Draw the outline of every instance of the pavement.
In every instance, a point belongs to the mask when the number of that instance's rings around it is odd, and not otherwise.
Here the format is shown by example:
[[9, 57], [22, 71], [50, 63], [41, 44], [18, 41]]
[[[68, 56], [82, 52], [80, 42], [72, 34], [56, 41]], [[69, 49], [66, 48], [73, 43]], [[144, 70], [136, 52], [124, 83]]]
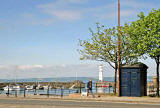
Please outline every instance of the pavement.
[[74, 101], [72, 100], [81, 101], [86, 101], [90, 102], [88, 101], [101, 102], [113, 102], [118, 103], [116, 102], [121, 103], [129, 103], [144, 104], [156, 104], [160, 105], [160, 98], [154, 97], [121, 97], [113, 96], [97, 97], [95, 98], [82, 96], [78, 97], [71, 97], [65, 96], [61, 98], [60, 96], [51, 96], [47, 97], [46, 95], [42, 96], [38, 95], [26, 95], [25, 99], [24, 96], [22, 95], [18, 95], [18, 97], [16, 97], [13, 95], [8, 97], [5, 95], [0, 95], [0, 99], [24, 99], [40, 100], [56, 100], [54, 99], [59, 100], [69, 100]]
[[132, 103], [143, 104], [159, 104], [160, 106], [160, 98], [153, 97], [155, 98], [151, 97], [121, 97], [111, 96], [107, 96], [109, 97], [96, 98], [91, 100], [103, 101], [114, 102]]
[[18, 97], [15, 97], [15, 95], [10, 95], [8, 98], [6, 95], [2, 94], [0, 96], [0, 108], [129, 108], [127, 107], [132, 108], [160, 108], [160, 98], [152, 97], [124, 97], [110, 96], [106, 96], [100, 97], [96, 96], [96, 98], [92, 98], [91, 96], [88, 97], [82, 96], [79, 94], [74, 94], [70, 96], [65, 96], [61, 98], [60, 96], [51, 96], [47, 97], [47, 95], [29, 95], [28, 93], [24, 99], [24, 95], [18, 95]]
[[29, 98], [0, 98], [0, 108], [129, 108], [127, 107], [132, 108], [160, 108], [160, 104], [148, 104], [140, 103], [142, 104], [132, 103], [115, 102], [103, 101], [92, 100], [84, 99], [75, 99], [69, 100], [65, 98], [61, 99], [49, 98], [39, 98], [35, 99]]
[[104, 100], [100, 100], [82, 99], [74, 99], [60, 98], [20, 98], [22, 97], [16, 98], [11, 97], [9, 98], [0, 98], [0, 108], [129, 108], [127, 107], [132, 108], [160, 108], [160, 104], [155, 104], [143, 103], [139, 103], [119, 102], [115, 101], [117, 102], [112, 101], [114, 102]]

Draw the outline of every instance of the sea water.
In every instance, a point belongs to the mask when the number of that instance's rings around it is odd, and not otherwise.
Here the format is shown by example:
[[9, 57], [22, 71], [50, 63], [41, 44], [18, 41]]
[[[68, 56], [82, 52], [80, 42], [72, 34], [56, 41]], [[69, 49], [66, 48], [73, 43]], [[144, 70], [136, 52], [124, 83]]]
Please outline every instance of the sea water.
[[[92, 78], [93, 83], [94, 82], [97, 82], [98, 80], [98, 79], [94, 77], [76, 77], [78, 78], [74, 77], [60, 77], [56, 78], [28, 78], [20, 79], [16, 79], [16, 82], [72, 82], [76, 80], [77, 80], [81, 81], [85, 83], [89, 81], [90, 78]], [[15, 82], [15, 79], [0, 79], [0, 82]], [[112, 81], [114, 81], [114, 77], [104, 77], [104, 81], [114, 82]]]
[[[16, 82], [72, 82], [76, 80], [83, 81], [85, 83], [87, 83], [88, 82], [90, 78], [92, 78], [93, 83], [94, 82], [97, 82], [98, 80], [98, 78], [93, 77], [76, 77], [78, 78], [74, 77], [59, 77], [57, 78], [30, 78], [16, 79]], [[7, 82], [15, 82], [15, 79], [0, 79], [0, 83]], [[113, 82], [114, 82], [114, 77], [104, 77], [104, 81]], [[147, 78], [147, 82], [149, 82], [153, 81], [153, 76], [148, 76]]]

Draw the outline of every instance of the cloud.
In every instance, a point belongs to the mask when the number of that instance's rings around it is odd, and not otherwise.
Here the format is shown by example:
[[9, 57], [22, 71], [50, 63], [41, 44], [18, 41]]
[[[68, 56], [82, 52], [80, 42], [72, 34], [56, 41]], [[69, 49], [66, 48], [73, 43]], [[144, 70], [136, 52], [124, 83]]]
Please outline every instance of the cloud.
[[[93, 14], [93, 16], [98, 18], [101, 19], [116, 19], [118, 15], [117, 13], [119, 12], [115, 10], [116, 11], [110, 12], [106, 13], [108, 14], [105, 13]], [[135, 14], [136, 15], [139, 13], [135, 10], [121, 10], [120, 13], [121, 18], [122, 17], [126, 17], [134, 15]]]
[[52, 18], [46, 18], [46, 19], [39, 17], [35, 14], [27, 13], [26, 13], [22, 14], [22, 15], [26, 23], [29, 24], [27, 23], [34, 25], [42, 25], [47, 26], [54, 23], [56, 21]]
[[152, 3], [154, 2], [144, 2], [143, 0], [143, 2], [135, 0], [122, 0], [121, 2], [121, 6], [127, 6], [127, 7], [136, 9], [137, 8], [150, 8], [151, 6], [151, 8], [156, 6], [156, 5]]
[[90, 0], [56, 0], [56, 2], [54, 3], [59, 4], [83, 4], [89, 2], [87, 1], [92, 1]]
[[[78, 78], [79, 77], [98, 77], [98, 73], [99, 69], [97, 64], [85, 64], [69, 65], [64, 64], [60, 65], [27, 65], [17, 65], [19, 66], [13, 65], [14, 66], [10, 65], [6, 66], [7, 65], [1, 65], [0, 68], [0, 72], [1, 78], [9, 78], [8, 75], [10, 75], [10, 78], [14, 79], [16, 75], [18, 79], [19, 78], [40, 78], [57, 77], [75, 77], [77, 73]], [[113, 71], [111, 67], [105, 66], [103, 67], [105, 68], [104, 75], [107, 76], [113, 76]]]
[[65, 20], [69, 21], [78, 20], [82, 18], [82, 14], [80, 10], [72, 10], [73, 5], [70, 3], [82, 3], [83, 0], [82, 1], [78, 0], [58, 0], [58, 1], [51, 3], [40, 5], [37, 6], [37, 8], [41, 9], [41, 13], [42, 12], [49, 15], [54, 18], [54, 17], [58, 19], [59, 20]]
[[[92, 7], [88, 7], [87, 5], [92, 4], [93, 1], [89, 0], [55, 0], [57, 1], [47, 3], [45, 4], [40, 4], [35, 6], [36, 10], [38, 10], [38, 13], [29, 13], [24, 14], [24, 17], [28, 18], [29, 21], [34, 25], [43, 25], [47, 26], [55, 23], [56, 22], [68, 21], [71, 22], [79, 21], [84, 19], [99, 20], [105, 19], [108, 20], [112, 20], [116, 18], [117, 18], [117, 7], [118, 9], [117, 3], [118, 5], [117, 1], [110, 2], [105, 4], [97, 4], [97, 5]], [[145, 9], [152, 8], [156, 6], [154, 3], [150, 2], [143, 2], [135, 0], [121, 0], [121, 17], [125, 17], [125, 19], [126, 19], [131, 16], [136, 17], [140, 10], [138, 9]], [[42, 18], [42, 16], [45, 16], [45, 18]]]
[[[89, 0], [62, 0], [64, 3], [66, 1], [70, 2], [70, 3], [76, 3], [77, 4], [85, 3], [88, 2]], [[91, 0], [90, 1], [91, 1]]]
[[70, 21], [77, 20], [81, 19], [82, 15], [81, 16], [81, 12], [74, 11], [68, 10], [50, 10], [46, 11], [47, 13], [58, 18], [60, 20], [65, 20]]
[[133, 14], [137, 15], [137, 11], [135, 10], [122, 10], [120, 13], [121, 16], [123, 17], [132, 16]]
[[41, 69], [45, 67], [42, 65], [0, 65], [0, 70], [27, 70], [37, 68], [41, 68]]
[[[155, 4], [152, 2], [143, 2], [135, 0], [121, 0], [120, 3], [120, 10], [121, 8], [120, 13], [121, 17], [127, 17], [133, 16], [135, 15], [136, 17], [138, 13], [140, 13], [139, 9], [141, 9], [141, 10], [150, 8], [157, 7], [156, 4]], [[96, 17], [102, 19], [113, 19], [117, 18], [118, 8], [118, 2], [116, 1], [114, 2], [113, 2], [109, 4], [99, 7], [94, 8], [91, 10], [97, 11], [97, 12], [93, 14]], [[107, 11], [104, 11], [105, 10]]]
[[[98, 78], [99, 66], [99, 64], [84, 64], [68, 65], [64, 64], [58, 65], [42, 65], [36, 64], [38, 65], [0, 65], [0, 73], [1, 79], [15, 79], [16, 76], [18, 79], [23, 78], [44, 78], [61, 77], [94, 77]], [[105, 77], [109, 77], [114, 76], [114, 69], [107, 64], [104, 63], [103, 65], [103, 69], [104, 75]], [[156, 71], [155, 73], [156, 68], [154, 64], [153, 65], [152, 64], [148, 70], [148, 75], [155, 75]], [[144, 63], [148, 65], [149, 67], [150, 60], [149, 62], [145, 61]], [[153, 63], [155, 62], [152, 59]]]
[[14, 70], [15, 69], [15, 65], [0, 65], [0, 70]]
[[[27, 23], [29, 22], [30, 24], [35, 25], [42, 25], [47, 26], [53, 24], [58, 21], [75, 21], [79, 20], [83, 18], [83, 14], [82, 11], [77, 8], [76, 5], [81, 5], [88, 2], [90, 0], [57, 0], [55, 1], [50, 3], [42, 4], [35, 6], [36, 9], [38, 9], [39, 13], [27, 13], [27, 12], [22, 14], [22, 15], [25, 19]], [[45, 18], [44, 18], [41, 16], [45, 16]]]
[[17, 70], [24, 70], [35, 69], [40, 68], [41, 69], [45, 66], [41, 65], [19, 65], [21, 66], [17, 66]]

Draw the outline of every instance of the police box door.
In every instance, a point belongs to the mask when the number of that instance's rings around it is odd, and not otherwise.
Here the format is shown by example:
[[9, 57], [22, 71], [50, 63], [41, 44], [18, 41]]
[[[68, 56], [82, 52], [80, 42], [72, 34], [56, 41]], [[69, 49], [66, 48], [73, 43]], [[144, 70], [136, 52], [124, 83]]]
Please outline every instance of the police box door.
[[130, 82], [131, 78], [130, 70], [128, 69], [123, 69], [121, 72], [121, 88], [120, 93], [121, 91], [121, 96], [130, 96], [131, 94], [131, 89], [130, 84], [131, 86], [131, 80]]
[[140, 74], [138, 69], [132, 69], [131, 72], [131, 96], [140, 96]]

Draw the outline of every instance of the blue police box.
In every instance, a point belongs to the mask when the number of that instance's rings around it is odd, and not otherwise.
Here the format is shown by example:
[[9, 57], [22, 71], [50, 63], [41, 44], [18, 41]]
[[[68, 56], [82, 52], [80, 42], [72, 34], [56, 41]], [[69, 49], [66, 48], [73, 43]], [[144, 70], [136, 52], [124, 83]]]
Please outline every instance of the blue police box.
[[147, 71], [148, 67], [145, 64], [141, 63], [136, 63], [138, 64], [129, 65], [125, 65], [120, 68], [120, 96], [137, 96], [135, 97], [146, 96], [147, 94]]

